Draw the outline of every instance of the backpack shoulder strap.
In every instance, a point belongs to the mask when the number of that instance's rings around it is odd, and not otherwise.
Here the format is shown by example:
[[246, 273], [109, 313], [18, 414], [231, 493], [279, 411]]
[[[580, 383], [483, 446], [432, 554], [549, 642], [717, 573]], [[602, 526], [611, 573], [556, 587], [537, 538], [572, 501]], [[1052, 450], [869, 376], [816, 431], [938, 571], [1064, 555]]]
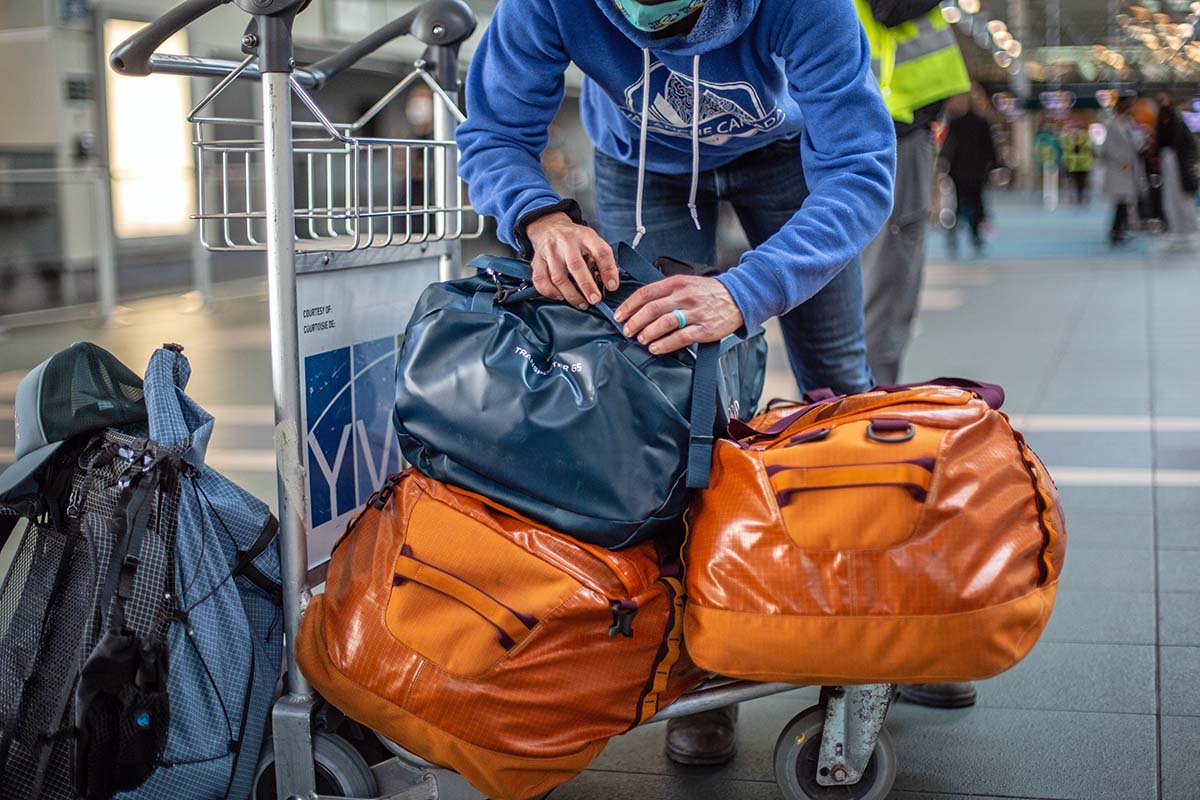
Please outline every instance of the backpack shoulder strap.
[[4, 547], [19, 522], [24, 518], [18, 514], [5, 512], [0, 515], [0, 550]]

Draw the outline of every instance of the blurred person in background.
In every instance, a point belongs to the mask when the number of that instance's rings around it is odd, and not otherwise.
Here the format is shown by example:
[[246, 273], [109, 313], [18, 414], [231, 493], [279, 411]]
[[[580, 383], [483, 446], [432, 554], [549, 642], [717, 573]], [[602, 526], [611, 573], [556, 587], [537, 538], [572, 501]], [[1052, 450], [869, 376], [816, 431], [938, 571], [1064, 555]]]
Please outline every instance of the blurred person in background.
[[1169, 234], [1183, 245], [1194, 238], [1199, 227], [1196, 212], [1195, 196], [1198, 186], [1196, 167], [1196, 143], [1193, 135], [1174, 106], [1169, 93], [1161, 92], [1156, 97], [1159, 109], [1156, 121], [1155, 145], [1158, 155], [1160, 169], [1163, 213]]
[[982, 252], [988, 232], [988, 219], [984, 199], [984, 193], [991, 170], [998, 164], [997, 152], [988, 118], [987, 98], [977, 85], [969, 94], [959, 95], [948, 102], [947, 111], [950, 116], [946, 138], [941, 155], [948, 175], [954, 183], [957, 206], [955, 222], [948, 230], [951, 253], [957, 253], [959, 221], [965, 220], [969, 228], [973, 245], [977, 254]]
[[[898, 137], [893, 211], [884, 227], [862, 253], [867, 353], [874, 379], [881, 384], [897, 384], [902, 359], [911, 337], [926, 260], [926, 236], [933, 194], [935, 145], [931, 124], [939, 117], [946, 99], [970, 90], [970, 79], [952, 29], [941, 13], [939, 0], [857, 0], [856, 7], [872, 49], [872, 63]], [[971, 683], [938, 683], [899, 687], [900, 695], [910, 701], [937, 707], [962, 707], [974, 704], [977, 693]]]
[[[800, 390], [828, 387], [839, 393], [862, 392], [873, 385], [866, 358], [860, 252], [881, 227], [891, 208], [895, 150], [895, 132], [870, 67], [869, 44], [848, 0], [500, 0], [472, 58], [466, 85], [467, 120], [457, 130], [461, 172], [477, 210], [497, 218], [499, 237], [531, 261], [534, 285], [542, 295], [585, 308], [618, 287], [619, 273], [608, 241], [631, 240], [642, 256], [714, 264], [719, 204], [730, 202], [753, 248], [721, 275], [680, 274], [638, 290], [614, 312], [626, 331], [659, 355], [756, 327], [777, 316]], [[585, 223], [577, 202], [556, 195], [539, 160], [564, 93], [564, 73], [572, 62], [585, 74], [581, 102], [583, 126], [594, 144], [599, 233]], [[727, 762], [735, 753], [736, 706], [673, 720], [667, 725], [666, 754], [679, 764], [710, 765]]]
[[868, 360], [877, 383], [886, 384], [898, 383], [901, 361], [911, 336], [926, 259], [926, 233], [932, 200], [935, 152], [932, 124], [939, 116], [947, 98], [970, 90], [970, 80], [952, 28], [941, 14], [939, 0], [857, 0], [856, 6], [872, 49], [872, 66], [880, 82], [897, 137], [897, 160], [893, 209], [887, 223], [862, 253]]
[[1073, 191], [1075, 204], [1083, 206], [1087, 203], [1088, 188], [1093, 162], [1093, 147], [1090, 135], [1085, 127], [1077, 122], [1070, 122], [1066, 127], [1062, 135], [1063, 164]]
[[1109, 237], [1113, 245], [1127, 241], [1130, 222], [1130, 206], [1137, 203], [1143, 178], [1142, 154], [1142, 136], [1132, 113], [1136, 100], [1133, 96], [1122, 96], [1116, 103], [1114, 116], [1106, 125], [1106, 136], [1101, 155], [1105, 165], [1104, 191], [1115, 207]]

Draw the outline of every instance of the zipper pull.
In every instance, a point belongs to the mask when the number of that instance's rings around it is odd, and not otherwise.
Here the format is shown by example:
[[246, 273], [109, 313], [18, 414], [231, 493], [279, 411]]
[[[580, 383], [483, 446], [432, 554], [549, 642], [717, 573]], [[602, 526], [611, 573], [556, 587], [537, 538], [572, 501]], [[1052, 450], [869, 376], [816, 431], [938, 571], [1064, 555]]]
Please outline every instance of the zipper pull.
[[80, 499], [80, 490], [78, 486], [73, 486], [69, 496], [69, 500], [66, 512], [68, 517], [74, 518], [78, 518], [80, 513], [79, 501]]

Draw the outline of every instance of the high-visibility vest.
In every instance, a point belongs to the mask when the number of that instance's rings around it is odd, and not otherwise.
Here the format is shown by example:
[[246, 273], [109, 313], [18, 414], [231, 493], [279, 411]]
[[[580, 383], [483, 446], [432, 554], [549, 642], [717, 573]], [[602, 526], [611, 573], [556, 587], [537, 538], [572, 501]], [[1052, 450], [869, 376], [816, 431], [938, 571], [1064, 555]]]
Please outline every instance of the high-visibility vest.
[[873, 70], [879, 82], [888, 110], [897, 122], [911, 122], [916, 109], [970, 90], [970, 78], [952, 29], [938, 7], [920, 18], [889, 28], [875, 20], [866, 0], [856, 0], [856, 9], [866, 32], [871, 49]]
[[1087, 131], [1065, 132], [1061, 141], [1064, 154], [1063, 161], [1068, 172], [1086, 172], [1091, 170], [1093, 158], [1091, 139]]

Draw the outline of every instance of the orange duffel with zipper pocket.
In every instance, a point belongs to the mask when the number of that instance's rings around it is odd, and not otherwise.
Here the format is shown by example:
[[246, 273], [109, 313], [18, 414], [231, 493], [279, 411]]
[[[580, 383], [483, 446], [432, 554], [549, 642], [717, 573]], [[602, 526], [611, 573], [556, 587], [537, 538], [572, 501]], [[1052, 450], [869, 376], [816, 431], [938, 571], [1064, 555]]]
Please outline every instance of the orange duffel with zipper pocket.
[[984, 679], [1011, 667], [1028, 653], [1048, 622], [1063, 564], [1066, 534], [1057, 492], [1044, 466], [999, 409], [1004, 394], [997, 386], [941, 378], [928, 385], [894, 387], [768, 412], [747, 424], [731, 423], [732, 440], [717, 442], [710, 486], [693, 501], [685, 551], [687, 604], [684, 635], [692, 658], [705, 669], [742, 679], [824, 684], [919, 683]]
[[512, 514], [488, 500], [410, 471], [390, 478], [348, 528], [333, 552], [324, 593], [313, 598], [304, 616], [297, 642], [297, 663], [316, 689], [339, 710], [429, 761], [452, 768], [494, 800], [518, 800], [539, 795], [573, 777], [601, 752], [607, 739], [649, 719], [663, 706], [705, 679], [680, 648], [683, 597], [678, 552], [648, 541], [617, 552], [572, 540]]

